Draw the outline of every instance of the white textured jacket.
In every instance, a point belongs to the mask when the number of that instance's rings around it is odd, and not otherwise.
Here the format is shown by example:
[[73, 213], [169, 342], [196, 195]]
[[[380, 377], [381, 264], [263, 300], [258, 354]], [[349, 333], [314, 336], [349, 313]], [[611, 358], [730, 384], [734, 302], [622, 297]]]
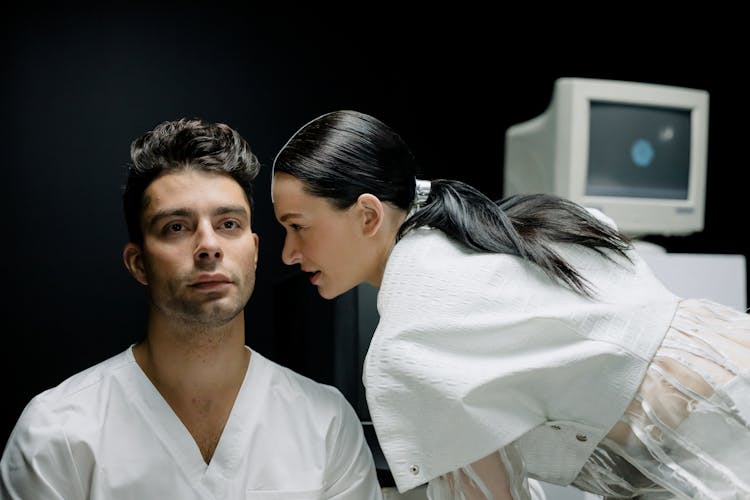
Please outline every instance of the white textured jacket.
[[550, 280], [540, 268], [512, 255], [472, 253], [437, 230], [423, 228], [412, 231], [396, 244], [387, 263], [377, 301], [380, 321], [366, 358], [363, 379], [374, 427], [398, 488], [402, 492], [479, 459], [518, 439], [530, 477], [561, 485], [572, 482], [598, 443], [625, 411], [672, 320], [679, 298], [665, 288], [636, 253], [630, 254], [633, 263], [616, 256], [614, 264], [593, 251], [571, 246], [555, 247], [590, 282], [597, 296], [589, 300]]

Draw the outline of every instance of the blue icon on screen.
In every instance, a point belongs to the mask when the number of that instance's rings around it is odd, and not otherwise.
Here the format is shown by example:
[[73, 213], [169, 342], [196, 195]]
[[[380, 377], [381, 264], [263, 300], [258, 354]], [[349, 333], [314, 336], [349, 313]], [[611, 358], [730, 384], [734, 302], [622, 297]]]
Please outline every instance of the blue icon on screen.
[[644, 168], [649, 166], [653, 160], [655, 152], [652, 143], [645, 139], [638, 139], [633, 144], [631, 148], [631, 156], [632, 160], [638, 167], [642, 167]]

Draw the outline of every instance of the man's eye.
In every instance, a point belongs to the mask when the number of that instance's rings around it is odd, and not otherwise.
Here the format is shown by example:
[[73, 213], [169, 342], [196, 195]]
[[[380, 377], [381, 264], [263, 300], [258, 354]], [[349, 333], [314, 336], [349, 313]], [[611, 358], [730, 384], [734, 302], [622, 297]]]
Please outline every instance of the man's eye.
[[223, 227], [226, 229], [234, 229], [239, 227], [239, 225], [236, 221], [232, 220], [228, 220], [223, 222]]
[[172, 223], [167, 226], [167, 232], [179, 232], [183, 230], [184, 230], [184, 225], [180, 223]]

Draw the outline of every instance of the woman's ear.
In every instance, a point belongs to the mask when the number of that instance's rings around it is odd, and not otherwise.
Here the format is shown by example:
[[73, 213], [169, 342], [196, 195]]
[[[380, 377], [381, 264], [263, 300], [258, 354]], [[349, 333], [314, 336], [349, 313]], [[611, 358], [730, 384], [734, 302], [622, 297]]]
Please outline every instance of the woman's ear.
[[143, 263], [141, 246], [131, 242], [130, 242], [125, 245], [123, 252], [123, 261], [126, 268], [129, 272], [137, 281], [143, 285], [148, 285], [148, 283]]
[[368, 193], [361, 194], [356, 202], [358, 210], [361, 212], [361, 217], [363, 234], [368, 237], [376, 234], [382, 225], [384, 218], [384, 207], [381, 201], [375, 196]]

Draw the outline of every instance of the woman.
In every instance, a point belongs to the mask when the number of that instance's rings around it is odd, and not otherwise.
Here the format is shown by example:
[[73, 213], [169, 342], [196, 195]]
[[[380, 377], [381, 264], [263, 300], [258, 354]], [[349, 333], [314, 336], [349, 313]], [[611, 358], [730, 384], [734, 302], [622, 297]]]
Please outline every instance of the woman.
[[429, 481], [428, 495], [435, 499], [529, 497], [528, 477], [576, 487], [611, 498], [750, 498], [750, 315], [706, 300], [682, 299], [664, 288], [607, 217], [546, 194], [515, 196], [496, 204], [466, 184], [451, 180], [418, 181], [415, 158], [398, 135], [377, 119], [354, 111], [338, 111], [315, 118], [295, 133], [275, 158], [272, 191], [275, 214], [287, 231], [282, 258], [287, 265], [299, 264], [324, 298], [334, 298], [364, 281], [377, 286], [380, 320], [363, 367], [368, 405], [381, 446], [400, 492]]

